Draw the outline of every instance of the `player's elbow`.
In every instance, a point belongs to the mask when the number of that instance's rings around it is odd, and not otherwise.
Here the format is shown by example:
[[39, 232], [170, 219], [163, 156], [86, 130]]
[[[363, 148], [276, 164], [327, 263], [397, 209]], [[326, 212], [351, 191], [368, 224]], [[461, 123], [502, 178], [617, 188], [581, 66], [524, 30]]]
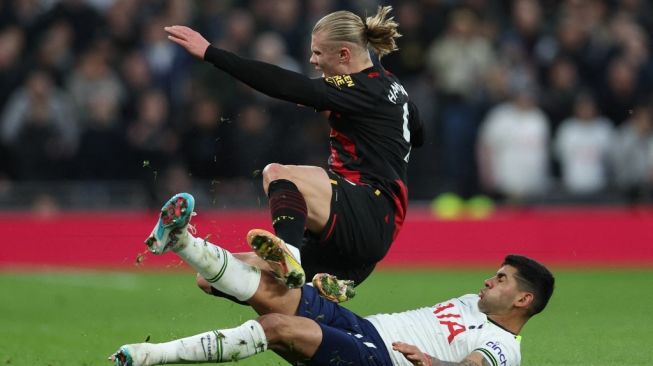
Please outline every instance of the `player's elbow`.
[[423, 128], [420, 124], [419, 128], [417, 128], [413, 130], [411, 130], [411, 137], [410, 142], [412, 147], [417, 148], [419, 148], [423, 146], [424, 142], [424, 133]]
[[413, 102], [408, 102], [409, 114], [409, 130], [411, 135], [410, 142], [413, 148], [417, 148], [421, 147], [424, 143], [424, 124], [420, 116], [419, 111], [417, 107]]

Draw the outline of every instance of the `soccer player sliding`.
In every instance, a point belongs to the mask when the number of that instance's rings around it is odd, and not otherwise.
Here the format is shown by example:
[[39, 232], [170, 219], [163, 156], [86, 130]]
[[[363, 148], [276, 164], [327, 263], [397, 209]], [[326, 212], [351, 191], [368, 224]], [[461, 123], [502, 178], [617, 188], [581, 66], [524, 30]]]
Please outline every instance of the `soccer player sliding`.
[[[140, 343], [123, 345], [109, 358], [117, 366], [147, 366], [174, 363], [208, 363], [237, 361], [271, 349], [290, 363], [321, 366], [336, 365], [389, 366], [407, 365], [518, 366], [521, 360], [519, 332], [528, 320], [546, 307], [554, 288], [554, 277], [543, 265], [527, 257], [509, 254], [494, 275], [485, 281], [478, 294], [469, 294], [439, 302], [435, 305], [398, 313], [362, 317], [334, 302], [319, 296], [317, 288], [307, 285], [297, 288], [289, 288], [270, 271], [260, 271], [258, 267], [241, 262], [226, 250], [193, 236], [188, 230], [194, 207], [193, 198], [185, 193], [171, 198], [169, 209], [162, 213], [149, 242], [150, 250], [156, 254], [172, 251], [182, 258], [217, 289], [247, 303], [260, 315], [256, 318], [231, 329], [218, 329], [163, 343]], [[251, 246], [258, 241], [276, 240], [273, 234], [255, 228], [246, 237]]]

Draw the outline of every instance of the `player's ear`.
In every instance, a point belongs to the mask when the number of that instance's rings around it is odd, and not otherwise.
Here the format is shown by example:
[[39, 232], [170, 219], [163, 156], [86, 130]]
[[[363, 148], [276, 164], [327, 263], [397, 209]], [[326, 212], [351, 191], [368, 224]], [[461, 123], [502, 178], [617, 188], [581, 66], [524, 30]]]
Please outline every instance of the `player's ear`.
[[350, 49], [346, 47], [342, 47], [339, 52], [339, 62], [342, 64], [348, 63], [351, 57], [351, 53]]
[[525, 309], [529, 307], [530, 307], [534, 300], [534, 295], [530, 292], [520, 292], [517, 298], [514, 303], [516, 307]]

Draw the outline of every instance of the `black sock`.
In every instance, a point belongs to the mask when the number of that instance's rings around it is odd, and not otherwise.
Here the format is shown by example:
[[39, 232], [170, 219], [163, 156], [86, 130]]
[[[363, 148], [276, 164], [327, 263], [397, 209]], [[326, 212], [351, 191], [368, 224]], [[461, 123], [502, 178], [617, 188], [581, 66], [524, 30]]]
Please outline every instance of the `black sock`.
[[276, 235], [289, 244], [299, 248], [301, 246], [305, 229], [307, 210], [306, 201], [294, 183], [288, 180], [282, 179], [271, 181], [268, 188], [269, 203], [273, 225]]

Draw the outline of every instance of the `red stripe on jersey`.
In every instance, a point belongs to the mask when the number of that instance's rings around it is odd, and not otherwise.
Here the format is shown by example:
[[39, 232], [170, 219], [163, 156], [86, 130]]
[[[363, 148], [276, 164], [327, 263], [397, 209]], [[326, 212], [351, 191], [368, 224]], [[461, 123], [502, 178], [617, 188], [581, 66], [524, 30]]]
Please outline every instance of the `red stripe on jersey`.
[[334, 137], [341, 143], [341, 145], [348, 155], [350, 155], [352, 160], [358, 160], [358, 157], [356, 152], [356, 148], [353, 142], [345, 135], [341, 133], [336, 133], [338, 134]]
[[331, 236], [337, 220], [337, 214], [333, 214], [333, 218], [330, 226], [328, 230], [326, 235], [322, 238], [322, 241], [327, 241]]
[[393, 241], [399, 233], [404, 221], [407, 208], [407, 204], [408, 196], [407, 189], [404, 183], [400, 180], [394, 181], [399, 188], [399, 196], [392, 194], [394, 203], [396, 209], [395, 214], [395, 226], [393, 236]]
[[339, 170], [334, 170], [334, 171], [342, 176], [347, 180], [357, 185], [361, 184], [360, 176], [360, 172], [343, 168]]
[[368, 78], [375, 78], [380, 76], [380, 73], [378, 72], [371, 72], [369, 73], [368, 74]]
[[[332, 142], [330, 149], [331, 151], [330, 166], [332, 170], [351, 182], [356, 184], [360, 184], [360, 172], [348, 169], [344, 167], [344, 163], [339, 153]], [[330, 135], [330, 137], [335, 139], [341, 145], [345, 152], [351, 160], [358, 160], [355, 145], [348, 137], [332, 129]]]

